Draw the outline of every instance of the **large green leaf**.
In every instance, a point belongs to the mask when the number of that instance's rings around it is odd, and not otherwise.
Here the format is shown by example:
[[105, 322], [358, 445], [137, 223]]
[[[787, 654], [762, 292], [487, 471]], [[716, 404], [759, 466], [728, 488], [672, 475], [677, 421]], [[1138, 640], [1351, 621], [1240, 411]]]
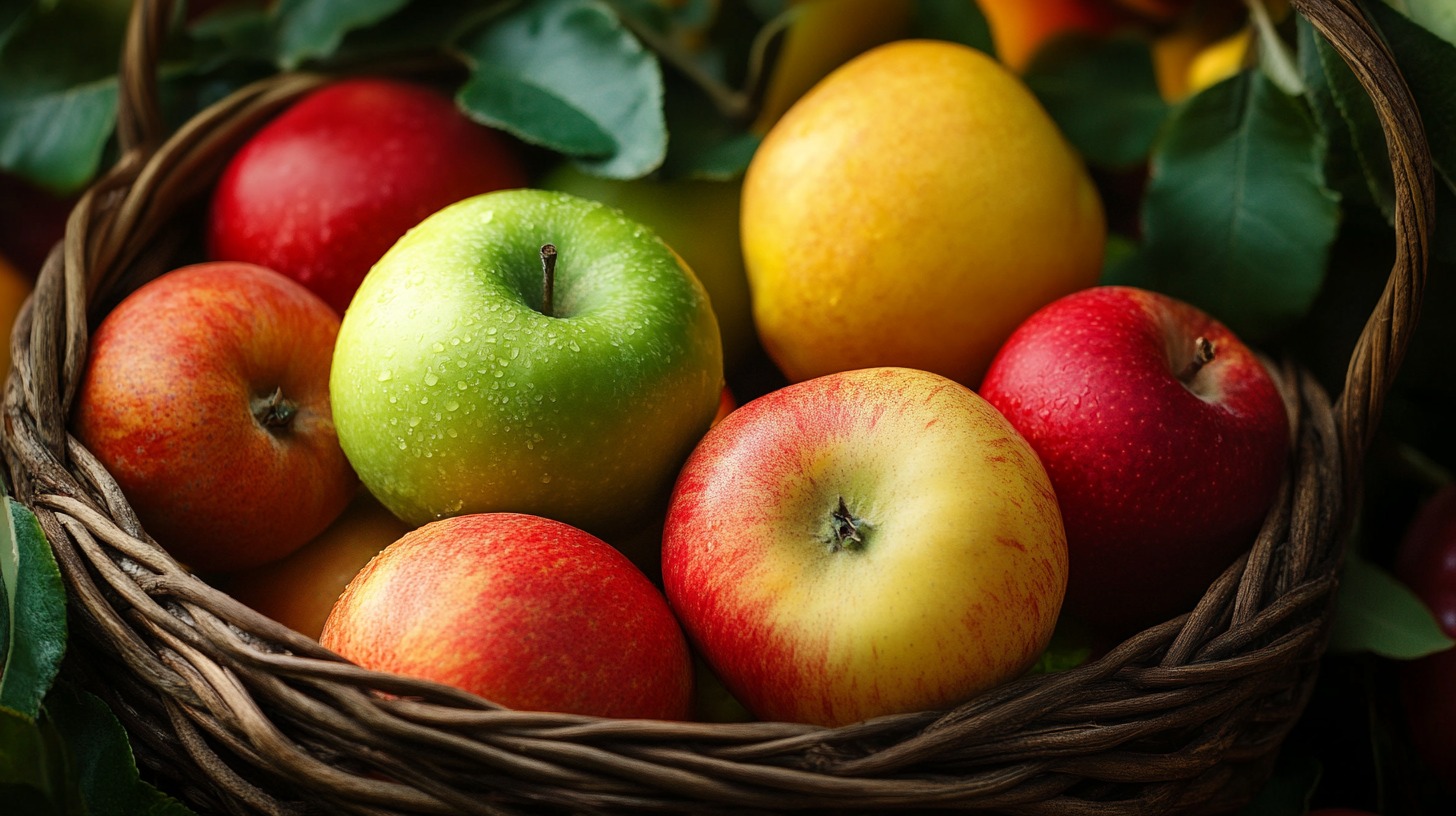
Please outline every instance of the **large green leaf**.
[[1322, 283], [1328, 252], [1339, 225], [1338, 197], [1323, 185], [1324, 143], [1317, 126], [1300, 99], [1283, 94], [1261, 71], [1248, 70], [1201, 92], [1174, 110], [1152, 151], [1150, 180], [1142, 210], [1145, 242], [1134, 263], [1124, 263], [1108, 281], [1143, 286], [1189, 301], [1212, 313], [1249, 341], [1265, 340], [1286, 329], [1308, 310]]
[[118, 816], [186, 816], [193, 811], [141, 780], [126, 733], [112, 712], [101, 699], [62, 683], [46, 698], [46, 713], [67, 753], [67, 764], [72, 774], [70, 786], [79, 796], [88, 814], [114, 814]]
[[54, 558], [35, 518], [25, 506], [4, 497], [4, 519], [0, 521], [0, 564], [8, 622], [5, 641], [4, 661], [0, 668], [0, 710], [13, 712], [32, 721], [38, 716], [42, 700], [54, 680], [64, 653], [67, 634], [64, 588]]
[[1025, 73], [1025, 81], [1074, 146], [1089, 162], [1109, 168], [1127, 167], [1145, 159], [1169, 110], [1158, 89], [1151, 53], [1147, 41], [1131, 38], [1068, 38], [1063, 38], [1039, 52]]
[[49, 7], [42, 3], [15, 26], [0, 55], [0, 168], [19, 174], [61, 195], [76, 191], [95, 175], [114, 127], [117, 95], [115, 76], [126, 19], [126, 4], [93, 0], [63, 0]]
[[1394, 222], [1394, 179], [1381, 126], [1373, 103], [1349, 67], [1323, 35], [1302, 17], [1298, 21], [1299, 57], [1312, 110], [1328, 143], [1326, 170], [1328, 185], [1341, 193], [1346, 202], [1367, 202], [1378, 208], [1389, 224]]
[[1452, 647], [1453, 641], [1444, 634], [1431, 612], [1410, 589], [1383, 569], [1355, 553], [1350, 553], [1342, 572], [1329, 649], [1335, 653], [1371, 652], [1389, 658], [1401, 660], [1415, 659]]
[[1419, 108], [1435, 165], [1449, 187], [1456, 191], [1456, 81], [1456, 45], [1434, 34], [1383, 3], [1375, 2], [1365, 4], [1385, 37]]
[[603, 177], [638, 178], [657, 168], [666, 156], [667, 134], [663, 110], [663, 79], [657, 59], [625, 28], [609, 6], [590, 0], [537, 0], [493, 22], [461, 43], [464, 54], [474, 65], [472, 75], [458, 96], [463, 109], [476, 120], [505, 130], [530, 143], [546, 146], [572, 156], [583, 170]]
[[409, 0], [279, 0], [276, 9], [278, 48], [278, 59], [283, 68], [293, 68], [310, 59], [326, 58], [335, 52], [349, 32], [375, 24], [395, 13], [408, 4]]

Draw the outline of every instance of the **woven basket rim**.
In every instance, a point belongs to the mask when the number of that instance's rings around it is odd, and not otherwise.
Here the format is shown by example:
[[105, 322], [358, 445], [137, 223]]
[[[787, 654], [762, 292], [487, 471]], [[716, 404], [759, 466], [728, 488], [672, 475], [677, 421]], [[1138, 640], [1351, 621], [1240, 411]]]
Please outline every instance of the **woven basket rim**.
[[320, 74], [284, 73], [259, 81], [213, 105], [169, 135], [161, 125], [154, 75], [172, 4], [142, 0], [134, 5], [122, 74], [119, 162], [81, 197], [17, 324], [5, 397], [5, 459], [17, 496], [35, 511], [62, 567], [82, 643], [70, 669], [91, 680], [132, 734], [140, 758], [200, 806], [237, 813], [347, 812], [500, 813], [582, 810], [718, 811], [945, 807], [1036, 814], [1216, 812], [1246, 802], [1308, 698], [1324, 647], [1348, 510], [1359, 488], [1359, 470], [1420, 309], [1433, 219], [1433, 180], [1419, 115], [1389, 52], [1353, 0], [1293, 0], [1293, 6], [1336, 46], [1374, 100], [1388, 139], [1396, 184], [1396, 259], [1385, 289], [1353, 351], [1343, 391], [1335, 403], [1295, 362], [1271, 364], [1286, 398], [1295, 444], [1287, 478], [1259, 536], [1189, 613], [1138, 633], [1096, 660], [1064, 673], [1023, 678], [947, 711], [898, 715], [838, 728], [767, 722], [732, 724], [672, 723], [509, 711], [450, 687], [359, 669], [189, 574], [151, 541], [109, 474], [66, 430], [92, 324], [103, 305], [165, 270], [177, 243], [175, 213], [204, 191], [239, 140], [298, 96], [332, 80]]

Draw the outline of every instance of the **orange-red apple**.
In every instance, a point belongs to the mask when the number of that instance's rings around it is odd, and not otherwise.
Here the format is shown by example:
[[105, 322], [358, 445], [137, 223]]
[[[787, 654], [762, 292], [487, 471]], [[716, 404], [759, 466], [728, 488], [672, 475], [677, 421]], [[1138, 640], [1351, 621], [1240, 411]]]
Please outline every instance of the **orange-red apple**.
[[211, 262], [182, 268], [159, 277], [129, 295], [104, 318], [92, 338], [89, 357], [73, 416], [74, 433], [114, 476], [150, 534], [178, 559], [199, 571], [225, 571], [253, 566], [285, 556], [324, 530], [344, 510], [358, 484], [335, 435], [328, 392], [330, 364], [340, 319], [324, 302], [297, 283], [273, 271], [252, 264]]
[[319, 642], [365, 667], [454, 685], [509, 708], [628, 718], [687, 719], [691, 713], [693, 668], [682, 632], [659, 591], [625, 557], [603, 541], [563, 523], [522, 513], [462, 515], [424, 525], [382, 551], [349, 585], [328, 618]]

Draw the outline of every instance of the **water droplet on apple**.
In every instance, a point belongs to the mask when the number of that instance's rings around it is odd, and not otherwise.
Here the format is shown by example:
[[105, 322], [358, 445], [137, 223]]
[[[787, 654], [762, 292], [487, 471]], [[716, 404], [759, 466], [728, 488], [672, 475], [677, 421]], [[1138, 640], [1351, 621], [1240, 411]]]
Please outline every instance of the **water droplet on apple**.
[[447, 411], [453, 412], [458, 410], [460, 406], [459, 402], [455, 400], [450, 400], [445, 406]]
[[392, 380], [392, 371], [389, 369], [381, 370], [377, 378], [381, 382], [386, 382]]
[[519, 348], [515, 348], [513, 347], [510, 352], [509, 358], [513, 360], [518, 358], [520, 353]]
[[501, 369], [497, 369], [493, 371], [493, 377], [500, 378], [504, 376], [504, 371], [500, 370]]
[[551, 480], [551, 476], [549, 474], [545, 474], [541, 476], [541, 482], [544, 484], [549, 484]]
[[437, 384], [439, 379], [437, 375], [433, 372], [427, 372], [424, 382], [428, 386], [433, 386]]
[[411, 428], [418, 426], [421, 421], [421, 418], [417, 416], [409, 417], [408, 423]]
[[578, 352], [581, 350], [579, 345], [577, 344], [575, 340], [569, 340], [569, 346], [570, 350], [574, 352]]
[[483, 224], [489, 224], [493, 219], [493, 210], [487, 210], [480, 215], [480, 222]]

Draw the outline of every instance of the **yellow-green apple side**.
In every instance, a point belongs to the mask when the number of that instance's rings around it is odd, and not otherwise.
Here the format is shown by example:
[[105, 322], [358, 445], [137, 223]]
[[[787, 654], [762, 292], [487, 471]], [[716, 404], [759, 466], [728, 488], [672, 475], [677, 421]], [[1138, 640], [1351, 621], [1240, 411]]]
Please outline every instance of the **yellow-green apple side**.
[[727, 688], [757, 717], [837, 726], [880, 715], [950, 706], [1019, 675], [1034, 663], [1051, 638], [1065, 590], [1068, 566], [1063, 524], [1049, 479], [1029, 445], [988, 403], [960, 384], [928, 372], [899, 368], [878, 368], [828, 375], [771, 392], [739, 408], [708, 433], [685, 465], [673, 493], [663, 540], [663, 577], [668, 600], [695, 645]]
[[384, 550], [349, 585], [328, 618], [319, 642], [364, 667], [451, 684], [511, 708], [627, 718], [688, 719], [692, 703], [693, 670], [686, 642], [661, 593], [625, 557], [603, 541], [559, 522], [520, 513], [464, 515], [425, 525]]
[[1059, 296], [1097, 283], [1106, 233], [1102, 203], [1080, 159], [1023, 83], [998, 62], [969, 47], [947, 42], [909, 40], [878, 47], [843, 65], [809, 92], [770, 130], [748, 167], [743, 194], [742, 241], [757, 327], [766, 350], [791, 382], [849, 369], [891, 365], [928, 370], [975, 387], [998, 347], [1024, 317]]

